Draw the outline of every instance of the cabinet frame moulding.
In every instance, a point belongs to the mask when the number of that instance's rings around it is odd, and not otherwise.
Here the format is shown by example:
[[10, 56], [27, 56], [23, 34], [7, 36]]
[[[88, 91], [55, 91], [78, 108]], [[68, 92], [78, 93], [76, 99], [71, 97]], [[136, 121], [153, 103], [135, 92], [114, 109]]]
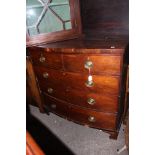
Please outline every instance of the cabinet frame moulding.
[[82, 34], [81, 22], [80, 7], [80, 5], [79, 0], [69, 0], [70, 8], [71, 21], [72, 25], [72, 29], [68, 30], [64, 30], [60, 31], [47, 33], [41, 34], [39, 34], [35, 36], [29, 36], [28, 32], [26, 32], [26, 43], [27, 47], [29, 46], [43, 44], [51, 42], [55, 42], [60, 41], [72, 39], [84, 36]]

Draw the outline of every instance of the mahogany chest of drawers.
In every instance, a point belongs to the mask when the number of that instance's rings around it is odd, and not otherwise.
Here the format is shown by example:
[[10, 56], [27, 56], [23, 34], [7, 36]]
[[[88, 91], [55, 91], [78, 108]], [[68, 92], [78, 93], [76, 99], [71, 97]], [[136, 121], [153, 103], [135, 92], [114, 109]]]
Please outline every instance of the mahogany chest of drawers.
[[80, 124], [100, 129], [106, 132], [110, 133], [110, 138], [117, 138], [118, 133], [121, 123], [124, 105], [123, 101], [124, 99], [124, 88], [126, 70], [125, 59], [126, 52], [125, 47], [126, 44], [119, 44], [99, 43], [88, 41], [90, 42], [77, 42], [75, 40], [73, 45], [71, 40], [60, 44], [57, 46], [58, 43], [49, 44], [42, 46], [29, 47], [28, 50], [30, 57], [32, 61], [33, 67], [39, 86], [40, 92], [42, 99], [42, 104], [45, 109], [58, 115], [62, 117]]

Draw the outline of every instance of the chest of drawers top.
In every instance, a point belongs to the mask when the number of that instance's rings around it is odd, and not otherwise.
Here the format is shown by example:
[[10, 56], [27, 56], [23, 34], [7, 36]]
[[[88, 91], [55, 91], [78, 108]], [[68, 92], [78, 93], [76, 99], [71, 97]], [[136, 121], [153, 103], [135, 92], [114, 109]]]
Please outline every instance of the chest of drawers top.
[[[52, 52], [52, 48], [57, 49], [66, 49], [67, 50], [61, 50], [61, 52], [65, 53], [68, 52], [74, 52], [74, 53], [78, 52], [83, 52], [77, 49], [90, 49], [83, 51], [85, 53], [92, 53], [92, 50], [89, 50], [91, 49], [95, 49], [98, 50], [94, 52], [101, 53], [106, 53], [110, 51], [113, 53], [123, 53], [124, 51], [124, 50], [128, 44], [128, 38], [124, 38], [120, 37], [120, 38], [105, 39], [100, 40], [90, 39], [92, 40], [84, 39], [76, 39], [64, 41], [52, 43], [48, 43], [40, 45], [36, 45], [36, 47], [44, 48], [42, 49], [49, 51], [51, 50]], [[31, 48], [36, 48], [33, 45]], [[70, 51], [66, 51], [68, 50], [67, 49], [70, 49]], [[115, 50], [110, 50], [110, 49], [114, 49]], [[60, 50], [58, 51], [60, 52]], [[58, 52], [57, 50], [56, 52]], [[108, 50], [105, 50], [106, 49]]]

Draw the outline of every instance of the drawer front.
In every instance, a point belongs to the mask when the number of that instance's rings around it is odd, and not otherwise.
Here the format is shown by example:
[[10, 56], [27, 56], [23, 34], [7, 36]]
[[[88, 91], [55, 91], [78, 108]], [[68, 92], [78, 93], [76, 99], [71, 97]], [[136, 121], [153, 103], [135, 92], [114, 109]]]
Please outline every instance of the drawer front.
[[62, 91], [53, 88], [52, 85], [53, 84], [43, 83], [43, 81], [40, 85], [41, 90], [51, 96], [67, 102], [71, 104], [77, 105], [83, 107], [98, 111], [108, 112], [113, 113], [117, 113], [118, 109], [118, 97], [116, 96], [101, 94], [91, 93], [85, 93], [84, 91], [80, 91], [73, 89], [66, 88], [66, 90], [60, 90]]
[[61, 116], [69, 119], [78, 123], [85, 124], [83, 125], [88, 125], [92, 127], [99, 128], [114, 130], [116, 126], [116, 116], [115, 114], [111, 114], [107, 113], [93, 111], [80, 108], [76, 106], [71, 105], [67, 103], [58, 101], [58, 100], [48, 96], [44, 94], [45, 103], [47, 104], [51, 111]]
[[39, 49], [39, 51], [30, 51], [31, 57], [34, 65], [45, 66], [55, 69], [62, 69], [62, 58], [61, 54], [58, 54], [50, 53], [42, 51]]
[[[47, 82], [53, 86], [53, 88], [57, 88], [58, 89], [63, 90], [67, 88], [75, 89], [84, 91], [88, 92], [105, 93], [111, 94], [114, 95], [118, 95], [119, 91], [119, 76], [109, 76], [93, 75], [92, 78], [93, 83], [92, 85], [88, 85], [88, 75], [86, 74], [75, 73], [67, 72], [63, 72], [50, 69], [42, 67], [34, 67], [34, 69], [39, 80], [40, 81]], [[44, 74], [48, 74], [48, 78], [44, 78]]]
[[65, 67], [66, 71], [81, 72], [88, 72], [90, 67], [90, 72], [93, 74], [105, 74], [116, 75], [120, 75], [121, 57], [121, 56], [102, 55], [93, 55], [72, 54], [68, 55], [63, 55], [64, 69]]

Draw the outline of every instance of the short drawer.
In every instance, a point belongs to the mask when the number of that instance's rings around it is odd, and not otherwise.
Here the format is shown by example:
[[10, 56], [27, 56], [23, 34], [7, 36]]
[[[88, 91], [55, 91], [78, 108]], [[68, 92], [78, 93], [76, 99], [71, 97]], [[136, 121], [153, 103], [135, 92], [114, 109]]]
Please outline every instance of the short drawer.
[[99, 128], [107, 129], [111, 130], [115, 130], [116, 124], [116, 115], [114, 114], [107, 113], [101, 112], [97, 112], [92, 110], [88, 110], [74, 106], [65, 102], [62, 102], [54, 98], [50, 97], [49, 96], [44, 94], [44, 98], [45, 102], [51, 111], [65, 118], [67, 118], [78, 123], [80, 123], [84, 125], [88, 125], [92, 127]]
[[40, 48], [39, 47], [37, 52], [37, 49], [33, 50], [30, 51], [30, 54], [34, 65], [44, 66], [49, 67], [55, 69], [61, 69], [63, 68], [62, 65], [63, 67], [62, 62], [62, 58], [61, 54], [51, 53], [46, 52], [42, 49]]
[[113, 113], [117, 113], [118, 111], [118, 96], [107, 95], [103, 94], [91, 93], [87, 93], [83, 91], [80, 91], [73, 89], [66, 88], [65, 90], [54, 89], [52, 86], [52, 83], [51, 85], [45, 82], [46, 83], [41, 82], [40, 87], [42, 91], [47, 93], [47, 94], [51, 96], [67, 102], [71, 104], [80, 106], [86, 108], [98, 111], [108, 112]]
[[76, 54], [64, 54], [63, 56], [64, 68], [67, 70], [65, 71], [82, 72], [88, 72], [90, 70], [91, 73], [94, 74], [105, 74], [116, 75], [120, 75], [121, 67], [121, 56], [102, 54], [94, 55]]
[[92, 78], [92, 82], [93, 82], [90, 86], [88, 83], [88, 75], [86, 74], [75, 73], [67, 72], [63, 72], [50, 69], [43, 67], [34, 67], [35, 72], [39, 80], [39, 82], [46, 82], [55, 88], [62, 90], [66, 89], [67, 88], [75, 89], [84, 91], [89, 92], [106, 93], [116, 95], [118, 95], [119, 91], [119, 83], [120, 77], [118, 76], [97, 75], [93, 75]]

